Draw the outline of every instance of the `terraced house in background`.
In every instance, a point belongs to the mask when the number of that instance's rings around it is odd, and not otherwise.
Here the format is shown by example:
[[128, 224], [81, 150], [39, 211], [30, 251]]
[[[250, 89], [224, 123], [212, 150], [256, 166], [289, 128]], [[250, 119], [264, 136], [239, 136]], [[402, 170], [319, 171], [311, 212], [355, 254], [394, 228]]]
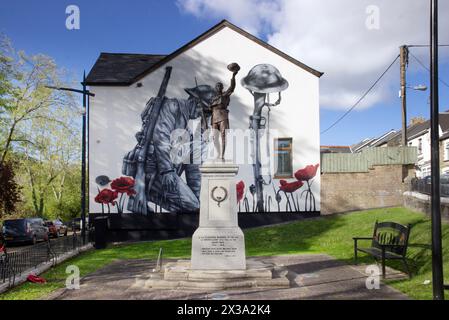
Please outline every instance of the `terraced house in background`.
[[[430, 121], [422, 118], [416, 118], [411, 120], [410, 124], [407, 128], [407, 132], [408, 146], [417, 148], [416, 177], [422, 178], [430, 175], [431, 167], [430, 161], [431, 157], [430, 150]], [[391, 130], [376, 138], [368, 138], [351, 146], [351, 151], [354, 153], [358, 153], [369, 148], [382, 147], [393, 147], [401, 145], [401, 130]], [[440, 156], [440, 165], [441, 173], [449, 173], [449, 110], [439, 114], [439, 118]]]

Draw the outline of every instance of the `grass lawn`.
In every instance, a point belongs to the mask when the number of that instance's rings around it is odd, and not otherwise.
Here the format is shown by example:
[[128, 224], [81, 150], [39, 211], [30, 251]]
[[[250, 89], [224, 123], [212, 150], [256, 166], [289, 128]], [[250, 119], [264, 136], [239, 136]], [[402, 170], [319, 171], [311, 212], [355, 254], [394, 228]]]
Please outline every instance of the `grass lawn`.
[[[403, 208], [392, 208], [365, 211], [301, 221], [289, 224], [272, 227], [259, 228], [245, 231], [246, 248], [248, 256], [284, 255], [306, 253], [326, 253], [349, 264], [353, 262], [353, 236], [370, 236], [375, 221], [394, 221], [413, 225], [411, 235], [408, 256], [415, 266], [412, 280], [389, 281], [389, 284], [415, 299], [432, 299], [432, 286], [423, 284], [424, 280], [431, 280], [430, 219], [419, 213], [415, 213]], [[36, 284], [26, 283], [7, 292], [0, 296], [0, 300], [5, 299], [36, 299], [44, 297], [55, 290], [65, 286], [65, 270], [68, 265], [77, 265], [80, 269], [82, 277], [118, 259], [139, 259], [144, 258], [155, 259], [161, 246], [164, 250], [164, 258], [190, 258], [191, 242], [189, 238], [180, 240], [149, 242], [116, 246], [103, 250], [92, 250], [70, 260], [46, 272], [43, 276], [49, 282], [45, 284]], [[443, 224], [443, 245], [445, 261], [445, 266], [449, 267], [449, 224]], [[402, 264], [393, 262], [389, 266], [402, 270]], [[367, 257], [361, 257], [360, 262], [370, 262], [374, 261]], [[449, 269], [445, 268], [445, 279], [449, 281]]]

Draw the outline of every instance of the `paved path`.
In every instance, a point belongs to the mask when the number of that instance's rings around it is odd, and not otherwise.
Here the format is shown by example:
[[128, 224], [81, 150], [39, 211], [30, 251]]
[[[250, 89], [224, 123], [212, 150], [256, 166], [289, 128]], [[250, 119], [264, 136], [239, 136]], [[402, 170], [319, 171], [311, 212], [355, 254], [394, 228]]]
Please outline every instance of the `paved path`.
[[[365, 283], [367, 277], [364, 273], [365, 266], [350, 266], [336, 260], [328, 255], [302, 255], [267, 257], [248, 258], [285, 265], [289, 271], [288, 277], [291, 283], [291, 288], [285, 289], [263, 289], [233, 290], [214, 292], [200, 291], [168, 290], [135, 288], [136, 277], [146, 273], [154, 267], [154, 261], [144, 260], [136, 260], [118, 261], [99, 270], [81, 279], [81, 288], [77, 290], [68, 290], [62, 289], [51, 295], [48, 299], [66, 299], [104, 300], [115, 299], [124, 300], [159, 299], [188, 300], [193, 299], [197, 300], [202, 299], [266, 300], [327, 299], [408, 299], [408, 297], [396, 290], [382, 283], [379, 290], [367, 290]], [[404, 276], [396, 271], [388, 270], [392, 276]]]

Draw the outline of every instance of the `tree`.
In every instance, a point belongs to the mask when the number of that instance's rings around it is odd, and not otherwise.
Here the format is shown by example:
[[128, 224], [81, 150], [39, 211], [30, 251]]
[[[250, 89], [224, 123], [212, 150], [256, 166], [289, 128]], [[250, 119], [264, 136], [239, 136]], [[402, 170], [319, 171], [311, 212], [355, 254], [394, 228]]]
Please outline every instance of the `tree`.
[[[22, 195], [23, 201], [20, 205], [21, 210], [29, 215], [48, 216], [55, 216], [60, 209], [68, 210], [65, 201], [71, 197], [67, 192], [74, 192], [73, 188], [76, 184], [75, 180], [80, 176], [74, 172], [74, 168], [79, 167], [80, 155], [79, 134], [80, 130], [79, 115], [79, 110], [71, 93], [49, 89], [45, 86], [70, 86], [62, 81], [66, 76], [56, 65], [52, 59], [43, 55], [36, 55], [28, 56], [23, 51], [16, 52], [5, 37], [0, 38], [0, 167], [5, 166], [12, 159], [17, 162], [15, 180], [22, 188]], [[74, 207], [70, 214], [80, 207], [71, 202]], [[75, 193], [79, 199], [79, 179], [78, 188]], [[73, 185], [68, 186], [68, 182]]]
[[36, 120], [44, 120], [48, 122], [62, 122], [58, 117], [61, 109], [76, 109], [73, 98], [70, 93], [48, 89], [45, 85], [61, 86], [61, 74], [52, 59], [43, 55], [27, 56], [22, 50], [16, 53], [8, 44], [7, 40], [2, 40], [0, 58], [0, 98], [1, 129], [5, 134], [0, 141], [0, 165], [5, 162], [9, 153], [12, 149], [14, 143], [34, 144], [32, 140], [24, 134], [23, 130], [31, 125], [29, 124]]
[[20, 188], [15, 179], [15, 174], [14, 167], [12, 162], [4, 162], [0, 167], [0, 218], [6, 214], [11, 214], [15, 213], [17, 205], [20, 201]]
[[53, 202], [56, 207], [61, 207], [65, 197], [66, 180], [73, 171], [73, 163], [79, 159], [79, 143], [76, 137], [77, 131], [73, 128], [69, 127], [71, 112], [64, 109], [59, 112], [59, 117], [61, 121], [48, 121], [44, 119], [37, 118], [32, 121], [27, 129], [26, 135], [33, 137], [34, 144], [25, 143], [23, 165], [32, 203], [32, 208], [36, 215], [43, 217], [45, 212], [45, 207], [48, 202]]
[[71, 164], [60, 178], [57, 184], [52, 187], [52, 198], [48, 202], [48, 208], [47, 212], [54, 218], [60, 217], [64, 220], [70, 220], [80, 215], [81, 210], [80, 193], [80, 188], [81, 174], [79, 165], [75, 165]]

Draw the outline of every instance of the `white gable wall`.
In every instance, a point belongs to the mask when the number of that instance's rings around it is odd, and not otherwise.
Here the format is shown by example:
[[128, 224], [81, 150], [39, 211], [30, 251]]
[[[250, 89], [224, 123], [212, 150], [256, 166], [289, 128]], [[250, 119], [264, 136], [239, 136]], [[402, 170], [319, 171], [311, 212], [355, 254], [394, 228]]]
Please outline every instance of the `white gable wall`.
[[[208, 84], [213, 86], [218, 81], [224, 82], [225, 90], [229, 85], [231, 74], [226, 68], [229, 63], [236, 62], [242, 67], [237, 77], [237, 85], [229, 106], [231, 129], [247, 129], [249, 125], [249, 117], [253, 111], [254, 102], [251, 94], [240, 85], [240, 80], [245, 77], [253, 66], [263, 63], [271, 64], [279, 69], [282, 75], [290, 84], [289, 88], [282, 93], [282, 103], [271, 110], [271, 128], [279, 131], [279, 137], [293, 137], [293, 167], [294, 171], [309, 165], [316, 164], [320, 162], [319, 139], [319, 78], [251, 40], [226, 27], [215, 34], [166, 63], [173, 68], [166, 96], [176, 98], [188, 99], [184, 89], [194, 87], [196, 77], [199, 84]], [[94, 177], [106, 175], [113, 179], [122, 176], [121, 172], [123, 156], [136, 145], [134, 134], [140, 130], [142, 124], [140, 116], [148, 99], [156, 95], [165, 72], [165, 65], [138, 81], [144, 85], [138, 89], [135, 83], [129, 87], [93, 86], [89, 89], [97, 95], [90, 100], [89, 129], [89, 174], [90, 204], [89, 209], [90, 213], [101, 212], [101, 207], [93, 201], [98, 192]], [[253, 182], [252, 165], [241, 165], [238, 179], [244, 180], [247, 187]], [[319, 211], [320, 183], [320, 176], [318, 172], [312, 187]], [[264, 191], [273, 196], [273, 188], [269, 185]], [[277, 100], [277, 95], [272, 95], [271, 102]], [[279, 185], [278, 181], [274, 181], [275, 187]], [[274, 199], [272, 207], [276, 207]]]

